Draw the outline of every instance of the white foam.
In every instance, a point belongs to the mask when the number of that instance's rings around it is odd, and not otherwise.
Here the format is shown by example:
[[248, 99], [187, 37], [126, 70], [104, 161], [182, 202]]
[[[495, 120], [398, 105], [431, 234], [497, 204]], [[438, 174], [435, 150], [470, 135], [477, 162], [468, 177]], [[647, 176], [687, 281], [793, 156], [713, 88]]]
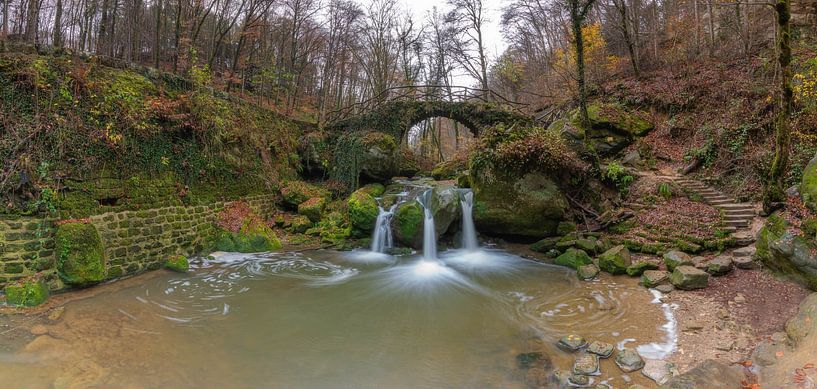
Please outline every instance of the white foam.
[[677, 306], [673, 304], [662, 303], [663, 293], [654, 289], [649, 290], [653, 294], [654, 298], [651, 302], [655, 304], [661, 304], [662, 309], [667, 322], [660, 327], [665, 332], [664, 343], [651, 343], [638, 346], [637, 351], [643, 357], [649, 359], [664, 359], [670, 356], [677, 348], [677, 323], [673, 311]]

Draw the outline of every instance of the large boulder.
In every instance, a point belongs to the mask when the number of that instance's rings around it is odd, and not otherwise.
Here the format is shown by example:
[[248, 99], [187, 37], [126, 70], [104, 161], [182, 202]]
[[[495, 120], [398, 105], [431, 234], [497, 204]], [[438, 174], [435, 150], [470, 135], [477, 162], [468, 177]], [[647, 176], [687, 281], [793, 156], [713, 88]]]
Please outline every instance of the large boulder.
[[232, 232], [220, 228], [217, 234], [215, 245], [217, 250], [222, 251], [232, 252], [251, 253], [273, 251], [281, 249], [282, 245], [272, 229], [261, 221], [256, 219], [247, 219], [243, 224], [238, 231]]
[[[425, 212], [422, 206], [416, 201], [408, 201], [397, 206], [393, 219], [394, 233], [395, 237], [400, 243], [417, 249], [422, 248]], [[459, 201], [459, 194], [456, 187], [447, 184], [437, 185], [431, 189], [429, 204], [434, 218], [435, 232], [438, 238], [447, 232], [452, 223], [461, 217], [461, 207]]]
[[475, 195], [474, 218], [478, 229], [482, 232], [499, 235], [539, 238], [555, 235], [560, 222], [567, 219], [567, 213], [570, 208], [567, 199], [556, 184], [546, 175], [536, 172], [526, 174], [520, 178], [515, 178], [500, 172], [483, 172], [476, 174], [472, 171], [471, 182]]
[[684, 290], [689, 290], [705, 288], [708, 284], [710, 274], [692, 266], [677, 266], [670, 276], [670, 281], [676, 288]]
[[577, 269], [584, 265], [592, 264], [594, 262], [592, 260], [586, 252], [580, 249], [573, 248], [569, 248], [562, 254], [557, 257], [554, 262], [555, 264], [572, 268]]
[[768, 218], [766, 225], [759, 231], [757, 236], [755, 257], [764, 262], [765, 266], [777, 273], [791, 278], [807, 286], [813, 290], [817, 290], [817, 243], [814, 238], [797, 235], [789, 229], [789, 224], [782, 218], [777, 215], [773, 215]]
[[600, 269], [611, 274], [622, 274], [626, 273], [628, 267], [631, 263], [631, 258], [629, 250], [623, 245], [618, 245], [606, 251], [598, 257], [598, 265]]
[[376, 197], [381, 195], [384, 191], [383, 185], [378, 184], [372, 184], [359, 189], [351, 194], [347, 202], [349, 215], [352, 226], [356, 231], [360, 231], [364, 233], [369, 233], [374, 229], [379, 211]]
[[378, 132], [371, 132], [360, 138], [365, 152], [360, 157], [360, 168], [363, 175], [375, 180], [384, 181], [400, 174], [397, 162], [398, 150], [398, 144], [394, 137], [390, 135]]
[[314, 197], [298, 205], [298, 214], [303, 215], [309, 218], [313, 223], [317, 223], [320, 220], [326, 205], [326, 200], [321, 197]]
[[588, 130], [582, 124], [579, 109], [572, 110], [568, 118], [557, 120], [548, 128], [559, 131], [582, 149], [586, 130], [589, 139], [596, 152], [603, 156], [611, 155], [620, 151], [633, 142], [636, 137], [643, 136], [654, 128], [653, 124], [646, 120], [643, 113], [637, 112], [629, 112], [619, 105], [613, 104], [592, 103], [588, 107], [588, 114], [591, 126]]
[[675, 250], [667, 252], [663, 255], [663, 259], [668, 271], [672, 272], [676, 267], [681, 266], [692, 266], [694, 263], [691, 257], [687, 254], [680, 251]]
[[56, 234], [57, 271], [60, 278], [67, 284], [74, 286], [83, 287], [103, 281], [106, 276], [106, 265], [103, 246], [97, 229], [91, 223], [68, 223], [58, 226]]
[[812, 210], [817, 212], [817, 155], [815, 155], [809, 162], [804, 169], [801, 183], [799, 187], [799, 192], [804, 204]]

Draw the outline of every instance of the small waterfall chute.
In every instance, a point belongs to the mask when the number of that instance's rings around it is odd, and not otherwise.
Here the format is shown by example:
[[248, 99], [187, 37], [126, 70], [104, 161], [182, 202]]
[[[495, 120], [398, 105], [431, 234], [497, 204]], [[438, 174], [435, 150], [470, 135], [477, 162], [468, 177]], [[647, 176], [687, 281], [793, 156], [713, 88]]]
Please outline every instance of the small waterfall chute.
[[479, 249], [475, 226], [473, 220], [473, 192], [469, 189], [460, 189], [460, 201], [462, 213], [462, 248], [468, 251], [475, 251]]
[[428, 189], [416, 199], [424, 209], [424, 225], [423, 248], [423, 258], [427, 260], [437, 260], [437, 252], [436, 239], [437, 239], [432, 207], [433, 189]]
[[386, 210], [384, 207], [379, 204], [379, 198], [378, 201], [378, 208], [379, 212], [376, 220], [376, 224], [373, 233], [371, 245], [371, 251], [381, 253], [386, 253], [389, 249], [393, 248], [393, 237], [391, 225], [391, 221], [394, 215], [394, 211], [399, 203], [397, 201]]

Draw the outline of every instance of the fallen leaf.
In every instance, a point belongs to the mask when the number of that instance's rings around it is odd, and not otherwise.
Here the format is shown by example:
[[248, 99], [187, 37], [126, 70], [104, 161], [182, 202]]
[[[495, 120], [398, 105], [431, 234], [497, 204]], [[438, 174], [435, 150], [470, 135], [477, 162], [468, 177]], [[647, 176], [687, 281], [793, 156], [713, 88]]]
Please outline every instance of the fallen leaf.
[[776, 357], [780, 358], [784, 356], [784, 352], [782, 351], [778, 351], [775, 353]]
[[808, 363], [804, 365], [803, 369], [812, 369], [814, 368], [814, 364], [812, 363]]

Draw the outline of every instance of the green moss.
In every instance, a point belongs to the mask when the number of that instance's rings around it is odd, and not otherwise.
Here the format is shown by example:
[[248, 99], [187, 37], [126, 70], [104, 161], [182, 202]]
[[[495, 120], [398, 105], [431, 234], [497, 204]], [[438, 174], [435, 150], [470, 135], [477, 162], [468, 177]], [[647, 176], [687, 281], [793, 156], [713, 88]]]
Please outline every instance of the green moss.
[[325, 198], [319, 197], [314, 197], [298, 205], [298, 213], [307, 217], [314, 223], [320, 221], [322, 214], [326, 205], [326, 201]]
[[188, 260], [185, 256], [181, 255], [172, 255], [164, 262], [164, 267], [170, 270], [183, 273], [187, 272], [189, 269], [189, 264]]
[[92, 224], [76, 223], [69, 223], [58, 226], [56, 234], [57, 270], [60, 278], [69, 285], [82, 287], [97, 283], [105, 279], [106, 275], [104, 252], [100, 237], [96, 229]]
[[374, 196], [371, 194], [373, 189], [364, 187], [352, 193], [347, 201], [349, 218], [354, 229], [364, 232], [371, 232], [374, 228], [377, 218], [378, 212], [378, 206]]
[[422, 230], [424, 222], [424, 211], [421, 205], [415, 202], [413, 202], [400, 206], [397, 210], [394, 219], [395, 233], [404, 237], [413, 237], [418, 235]]
[[813, 211], [817, 211], [817, 155], [815, 158], [811, 159], [804, 169], [801, 183], [799, 189], [800, 194], [804, 203]]
[[246, 221], [238, 232], [230, 232], [217, 227], [217, 231], [215, 235], [215, 248], [220, 251], [248, 253], [274, 251], [282, 248], [282, 244], [270, 227], [262, 223]]
[[619, 245], [612, 248], [602, 254], [598, 257], [598, 265], [600, 269], [611, 274], [624, 274], [631, 263], [630, 252], [624, 245]]
[[33, 278], [8, 284], [5, 286], [6, 303], [10, 305], [17, 306], [32, 307], [42, 304], [49, 296], [49, 290], [47, 285], [43, 280]]
[[568, 248], [564, 253], [560, 255], [555, 259], [554, 263], [558, 265], [565, 266], [575, 269], [577, 269], [581, 266], [591, 264], [593, 263], [592, 260], [587, 253], [582, 250], [573, 248]]
[[313, 223], [305, 216], [300, 215], [295, 217], [291, 219], [289, 230], [294, 233], [304, 233], [313, 226]]
[[296, 208], [302, 203], [310, 199], [318, 197], [328, 198], [330, 193], [314, 185], [301, 181], [291, 181], [284, 183], [280, 190], [285, 204], [291, 207]]

